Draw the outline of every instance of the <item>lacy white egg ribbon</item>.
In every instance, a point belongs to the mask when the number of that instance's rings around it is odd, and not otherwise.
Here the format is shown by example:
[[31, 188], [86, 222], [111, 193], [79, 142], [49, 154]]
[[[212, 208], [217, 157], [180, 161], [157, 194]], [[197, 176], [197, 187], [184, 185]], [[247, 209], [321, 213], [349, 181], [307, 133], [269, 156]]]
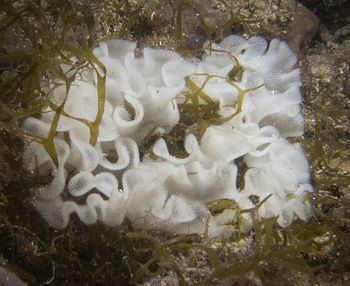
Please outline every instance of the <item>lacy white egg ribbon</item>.
[[102, 193], [109, 198], [113, 191], [118, 190], [118, 182], [116, 178], [113, 174], [107, 172], [103, 172], [99, 173], [95, 176], [90, 172], [80, 172], [70, 179], [68, 186], [69, 191], [71, 195], [78, 197], [83, 195], [87, 193], [94, 188], [101, 193]]
[[249, 112], [250, 118], [261, 126], [274, 126], [279, 132], [282, 137], [299, 136], [303, 134], [303, 118], [300, 112], [301, 94], [298, 86], [292, 86], [283, 93], [271, 92], [267, 90], [263, 87], [257, 90], [253, 93], [249, 95], [249, 102], [252, 107], [251, 107]]
[[277, 130], [272, 127], [267, 127], [259, 128], [257, 124], [250, 122], [251, 123], [233, 124], [236, 126], [225, 125], [208, 127], [201, 140], [201, 149], [203, 153], [209, 156], [214, 160], [218, 160], [231, 161], [240, 157], [250, 152], [260, 152], [259, 147], [274, 141], [277, 138], [278, 134]]
[[[33, 138], [24, 155], [24, 160], [27, 168], [33, 170], [38, 166], [41, 173], [53, 170], [53, 181], [35, 194], [34, 206], [52, 227], [62, 228], [67, 225], [72, 214], [88, 225], [99, 221], [112, 226], [120, 225], [126, 217], [138, 228], [161, 228], [173, 233], [204, 233], [209, 224], [209, 235], [214, 237], [229, 236], [233, 231], [239, 216], [242, 220], [240, 231], [251, 230], [252, 222], [249, 212], [240, 214], [238, 210], [246, 210], [255, 207], [249, 196], [257, 196], [260, 202], [269, 197], [258, 209], [259, 218], [278, 217], [278, 223], [283, 227], [288, 226], [296, 217], [307, 221], [311, 208], [307, 194], [312, 191], [307, 161], [299, 144], [291, 144], [282, 137], [299, 136], [303, 133], [303, 120], [300, 110], [301, 98], [299, 69], [295, 68], [296, 56], [285, 43], [279, 40], [272, 40], [269, 45], [262, 37], [245, 38], [237, 36], [229, 36], [220, 43], [207, 48], [202, 59], [185, 60], [176, 52], [147, 48], [135, 51], [137, 43], [120, 40], [110, 40], [101, 43], [92, 53], [106, 66], [106, 100], [95, 146], [90, 144], [91, 125], [98, 111], [98, 95], [96, 85], [96, 70], [88, 68], [76, 77], [67, 92], [65, 84], [52, 90], [50, 105], [43, 109], [42, 119], [28, 118], [23, 126]], [[198, 142], [191, 132], [195, 126], [189, 126], [184, 141], [184, 148], [189, 156], [179, 159], [168, 151], [167, 139], [158, 139], [152, 148], [155, 158], [145, 155], [141, 158], [139, 148], [147, 136], [168, 134], [180, 121], [181, 114], [178, 106], [186, 100], [185, 95], [190, 92], [197, 96], [200, 104], [207, 104], [206, 100], [215, 102], [215, 111], [218, 120], [208, 121], [208, 127]], [[54, 142], [58, 159], [57, 167], [38, 139], [44, 139], [48, 136], [59, 106], [65, 104], [59, 116]], [[207, 204], [220, 199], [231, 199], [237, 206], [214, 215], [210, 214]], [[238, 171], [235, 161], [242, 157], [248, 168], [244, 176], [244, 190], [237, 190]], [[84, 200], [85, 204], [78, 204], [75, 200]]]
[[[225, 38], [220, 44], [215, 44], [214, 48], [223, 50], [233, 54], [241, 59], [242, 62], [244, 58], [246, 61], [256, 59], [260, 56], [262, 56], [265, 54], [267, 47], [267, 41], [261, 37], [257, 36], [252, 37], [248, 39], [246, 39], [238, 35], [232, 35]], [[223, 54], [221, 53], [213, 53], [216, 54]]]
[[253, 195], [258, 196], [261, 201], [271, 195], [259, 209], [259, 215], [263, 218], [268, 218], [274, 216], [279, 217], [278, 221], [281, 226], [286, 226], [290, 224], [294, 217], [294, 213], [290, 208], [295, 206], [299, 209], [295, 213], [300, 218], [305, 220], [309, 217], [310, 211], [310, 206], [306, 199], [306, 193], [314, 191], [310, 183], [310, 177], [308, 169], [307, 161], [298, 144], [291, 144], [284, 139], [278, 139], [267, 146], [262, 154], [249, 154], [244, 158], [249, 168], [245, 175], [245, 188], [243, 192], [248, 196]]
[[[129, 212], [126, 214], [136, 227], [147, 228], [161, 228], [166, 229], [174, 233], [204, 233], [207, 224], [209, 221], [209, 236], [217, 236], [219, 230], [223, 231], [227, 234], [232, 232], [235, 228], [231, 225], [224, 225], [229, 221], [237, 220], [237, 210], [214, 216], [210, 216], [205, 203], [218, 199], [239, 199], [239, 202], [247, 208], [252, 207], [252, 203], [247, 198], [244, 203], [244, 198], [239, 195], [235, 186], [236, 182], [237, 169], [235, 165], [224, 163], [226, 164], [215, 165], [208, 169], [203, 167], [198, 161], [185, 165], [174, 165], [168, 162], [154, 162], [142, 163], [139, 168], [130, 170], [125, 173], [128, 177], [127, 181], [133, 182], [132, 187], [123, 185], [129, 192], [128, 208]], [[242, 230], [248, 230], [251, 225], [249, 215], [242, 223]], [[125, 176], [122, 181], [125, 182]]]
[[[118, 188], [118, 182], [116, 178], [113, 174], [106, 172], [101, 172], [94, 176], [91, 172], [85, 171], [77, 174], [71, 178], [68, 184], [68, 189], [71, 195], [77, 197], [85, 195], [89, 192], [94, 192], [87, 196], [85, 204], [79, 205], [71, 200], [63, 201], [61, 195], [65, 187], [66, 179], [59, 171], [48, 188], [44, 189], [36, 195], [33, 205], [51, 226], [58, 228], [65, 228], [72, 213], [76, 213], [80, 220], [87, 224], [92, 224], [99, 220], [109, 225], [114, 226], [118, 225], [123, 222], [126, 211], [128, 194], [127, 192], [121, 192]], [[103, 194], [108, 199], [104, 199], [101, 195], [95, 192]]]
[[70, 135], [71, 145], [71, 152], [70, 156], [68, 160], [68, 163], [78, 170], [81, 171], [88, 171], [88, 172], [92, 171], [96, 168], [98, 164], [99, 158], [98, 154], [94, 146], [91, 145], [74, 137], [74, 135]]
[[301, 184], [298, 188], [293, 194], [289, 193], [285, 204], [283, 209], [282, 216], [278, 218], [278, 222], [282, 227], [286, 227], [290, 225], [296, 217], [304, 221], [306, 221], [310, 218], [311, 214], [311, 209], [312, 207], [308, 197], [308, 194], [314, 191], [312, 186], [309, 184]]
[[[297, 57], [296, 56], [286, 43], [278, 39], [273, 39], [268, 45], [266, 40], [261, 37], [257, 36], [246, 39], [237, 35], [233, 35], [226, 38], [219, 44], [213, 47], [216, 49], [227, 52], [237, 58], [241, 65], [251, 70], [255, 70], [263, 76], [268, 75], [272, 73], [281, 75], [296, 71], [294, 67], [297, 61]], [[214, 51], [214, 56], [222, 55], [223, 53]], [[293, 78], [296, 82], [300, 82], [299, 76]], [[294, 74], [298, 76], [298, 73]]]
[[[181, 195], [200, 206], [201, 212], [201, 219], [181, 225], [170, 227], [171, 231], [177, 233], [204, 233], [206, 223], [209, 223], [209, 236], [214, 236], [227, 235], [232, 234], [234, 227], [233, 222], [238, 219], [238, 215], [239, 209], [249, 209], [254, 206], [248, 197], [238, 191], [236, 186], [237, 170], [237, 166], [229, 162], [221, 161], [216, 161], [204, 154], [199, 150], [199, 146], [194, 136], [190, 134], [187, 138], [191, 139], [184, 143], [190, 144], [186, 149], [189, 154], [188, 158], [180, 159], [170, 155], [164, 140], [159, 140], [153, 149], [155, 153], [166, 161], [162, 163], [149, 163], [157, 169], [158, 177], [166, 176], [166, 179], [163, 184], [169, 195]], [[228, 210], [220, 214], [213, 216], [209, 216], [207, 209], [203, 203], [211, 202], [220, 199], [229, 199], [237, 202], [237, 208], [234, 210]], [[250, 214], [246, 213], [239, 216], [242, 219], [240, 231], [245, 232], [251, 228], [252, 224]], [[227, 224], [228, 220], [232, 224]]]
[[[133, 139], [127, 138], [120, 138], [112, 142], [105, 142], [98, 144], [96, 148], [99, 155], [99, 165], [105, 169], [111, 171], [118, 171], [123, 170], [129, 167], [137, 167], [140, 161], [139, 155], [139, 151], [136, 143]], [[108, 156], [109, 153], [112, 154], [116, 157], [116, 161], [112, 163]]]
[[144, 126], [145, 130], [139, 130], [140, 134], [147, 134], [146, 131], [148, 132], [153, 129], [159, 127], [163, 128], [165, 132], [170, 132], [173, 127], [178, 123], [180, 116], [175, 98], [182, 90], [184, 87], [184, 82], [182, 85], [174, 87], [160, 87], [149, 85], [147, 88], [146, 95], [140, 99], [143, 105], [145, 111], [145, 115]]
[[[66, 181], [65, 175], [65, 171], [64, 166], [66, 162], [70, 152], [69, 147], [67, 143], [61, 140], [55, 140], [55, 143], [58, 156], [58, 160], [59, 164], [57, 169], [54, 173], [54, 177], [51, 183], [47, 186], [39, 188], [35, 190], [35, 195], [33, 199], [33, 205], [38, 211], [45, 220], [52, 226], [58, 228], [62, 228], [67, 226], [62, 224], [60, 209], [58, 212], [57, 208], [52, 206], [52, 203], [57, 200], [61, 200], [60, 195], [64, 189]], [[56, 217], [58, 218], [56, 221]]]
[[[238, 90], [231, 84], [225, 79], [230, 69], [223, 71], [217, 71], [217, 73], [210, 72], [207, 70], [197, 69], [195, 74], [191, 75], [190, 79], [192, 80], [194, 84], [213, 100], [219, 104], [221, 108], [219, 112], [222, 115], [226, 115], [222, 111], [223, 108], [230, 106], [232, 107], [237, 100]], [[199, 98], [199, 103], [204, 103], [203, 99]], [[209, 71], [211, 69], [208, 67]]]
[[[106, 172], [101, 172], [94, 176], [88, 169], [77, 174], [70, 179], [68, 185], [68, 189], [71, 195], [78, 197], [93, 191], [94, 193], [88, 195], [85, 205], [79, 205], [72, 200], [63, 201], [61, 195], [64, 190], [66, 184], [65, 171], [64, 166], [69, 154], [69, 146], [62, 140], [56, 148], [66, 150], [58, 154], [59, 158], [59, 166], [55, 176], [50, 185], [37, 191], [33, 203], [34, 206], [51, 226], [58, 228], [63, 228], [68, 224], [71, 213], [76, 213], [80, 219], [87, 224], [94, 224], [98, 219], [109, 225], [115, 226], [120, 224], [124, 219], [127, 203], [127, 192], [120, 192], [118, 188], [118, 182], [114, 174]], [[88, 152], [84, 152], [84, 147], [80, 147], [83, 156], [89, 157]], [[108, 199], [104, 199], [101, 195], [95, 192], [103, 194]], [[79, 142], [75, 142], [77, 145]]]
[[35, 191], [35, 199], [45, 200], [55, 198], [61, 194], [64, 189], [66, 183], [65, 164], [70, 154], [70, 149], [67, 143], [63, 140], [55, 139], [54, 143], [56, 150], [58, 160], [58, 164], [57, 168], [54, 168], [52, 174], [54, 177], [51, 183], [47, 186], [41, 187]]
[[267, 167], [277, 177], [287, 191], [295, 189], [300, 184], [307, 183], [310, 181], [310, 177], [307, 160], [299, 144], [291, 144], [286, 140], [281, 138], [274, 141], [270, 144], [266, 146], [264, 152], [260, 154], [254, 153], [248, 154], [245, 158], [246, 165], [250, 168], [260, 168]]
[[135, 226], [144, 226], [145, 222], [144, 221], [150, 213], [155, 218], [168, 224], [192, 222], [196, 217], [194, 210], [191, 206], [190, 201], [183, 196], [173, 195], [168, 196], [167, 191], [158, 181], [148, 181], [147, 183], [143, 182], [137, 185], [129, 191], [129, 198], [128, 202], [129, 208], [127, 215]]
[[189, 154], [188, 157], [182, 158], [178, 158], [170, 154], [165, 140], [161, 138], [154, 144], [153, 149], [154, 154], [163, 159], [169, 162], [176, 164], [183, 164], [195, 161], [196, 160], [200, 162], [205, 165], [212, 165], [212, 160], [201, 151], [198, 142], [196, 138], [193, 134], [188, 134], [185, 138], [184, 143], [184, 147], [185, 151]]
[[46, 138], [48, 136], [50, 129], [50, 124], [40, 119], [39, 119], [31, 117], [25, 120], [22, 126], [26, 133], [30, 134], [32, 136], [37, 136], [42, 138]]
[[94, 55], [98, 58], [101, 59], [105, 57], [107, 57], [115, 59], [124, 59], [128, 54], [133, 52], [135, 49], [137, 44], [134, 42], [117, 39], [113, 39], [111, 40], [107, 40], [99, 43], [99, 46], [93, 50]]
[[134, 115], [134, 118], [129, 118], [131, 117], [130, 113], [125, 106], [120, 106], [116, 107], [113, 113], [113, 119], [118, 129], [118, 133], [122, 136], [131, 136], [140, 129], [142, 122], [144, 119], [144, 109], [142, 105], [138, 99], [133, 97], [129, 95], [125, 95], [124, 99], [131, 109]]
[[[133, 71], [137, 70], [139, 75], [143, 77], [147, 83], [156, 86], [171, 86], [178, 85], [182, 81], [185, 76], [184, 75], [190, 74], [192, 65], [182, 59], [180, 55], [172, 51], [163, 50], [147, 48], [144, 48], [142, 57], [137, 57], [133, 54], [129, 54], [125, 59], [125, 66], [129, 71]], [[182, 66], [186, 68], [178, 68]]]
[[25, 120], [22, 127], [26, 133], [31, 137], [29, 142], [25, 149], [23, 156], [23, 161], [26, 168], [30, 170], [33, 170], [38, 167], [38, 171], [45, 173], [55, 167], [49, 155], [46, 151], [43, 145], [36, 141], [41, 138], [47, 138], [50, 130], [50, 124], [47, 123], [39, 119], [30, 117]]
[[134, 58], [134, 51], [136, 47], [136, 43], [128, 41], [116, 40], [109, 40], [111, 41], [101, 42], [99, 46], [93, 51], [96, 57], [105, 65], [107, 74], [106, 75], [106, 98], [114, 105], [120, 106], [124, 101], [123, 97], [125, 93], [135, 97], [139, 97], [143, 95], [145, 90], [146, 85], [144, 77], [139, 73], [137, 69], [130, 71], [129, 62], [129, 58]]
[[85, 205], [79, 205], [72, 201], [63, 201], [60, 196], [49, 200], [35, 200], [33, 203], [34, 206], [48, 223], [51, 226], [61, 229], [66, 227], [70, 220], [70, 216], [74, 213], [76, 213], [79, 219], [86, 224], [94, 224], [99, 220], [108, 225], [113, 226], [120, 225], [124, 220], [126, 209], [126, 203], [122, 192], [117, 191], [113, 191], [107, 200], [103, 199], [99, 194], [92, 193], [87, 197]]
[[[113, 117], [119, 133], [123, 136], [129, 136], [139, 141], [143, 139], [151, 130], [158, 127], [162, 127], [169, 132], [179, 119], [178, 109], [174, 99], [183, 89], [185, 85], [184, 78], [193, 71], [193, 65], [182, 58], [176, 53], [168, 51], [145, 48], [141, 57], [136, 57], [133, 49], [136, 47], [132, 45], [126, 45], [119, 41], [109, 42], [96, 50], [96, 56], [103, 55], [102, 62], [107, 62], [107, 83], [106, 96], [115, 108], [113, 113]], [[127, 48], [128, 52], [124, 52], [118, 58], [112, 57], [110, 61], [118, 61], [118, 66], [109, 66], [109, 50], [123, 50]], [[129, 104], [134, 114], [134, 119], [125, 108], [125, 104]]]
[[[292, 87], [297, 88], [301, 86], [301, 83], [298, 69], [294, 67], [297, 61], [295, 54], [291, 50], [286, 43], [276, 39], [272, 40], [268, 48], [266, 40], [260, 37], [253, 37], [247, 40], [237, 35], [226, 37], [220, 44], [215, 44], [211, 47], [215, 50], [210, 51], [209, 46], [207, 54], [204, 58], [205, 65], [218, 65], [221, 71], [225, 71], [227, 76], [233, 61], [235, 66], [238, 63], [244, 69], [242, 78], [242, 82], [246, 88], [253, 88], [258, 86], [264, 84], [266, 90], [270, 92], [283, 94]], [[226, 61], [226, 67], [221, 63]], [[219, 75], [226, 75], [221, 72]]]
[[209, 167], [205, 167], [202, 163], [195, 161], [190, 163], [184, 164], [174, 165], [168, 162], [156, 163], [149, 163], [152, 167], [156, 169], [158, 174], [163, 177], [162, 184], [166, 188], [168, 193], [182, 195], [188, 199], [201, 201], [206, 203], [214, 200], [223, 198], [232, 199], [237, 191], [236, 186], [237, 167], [233, 164], [229, 164], [221, 162], [215, 162]]

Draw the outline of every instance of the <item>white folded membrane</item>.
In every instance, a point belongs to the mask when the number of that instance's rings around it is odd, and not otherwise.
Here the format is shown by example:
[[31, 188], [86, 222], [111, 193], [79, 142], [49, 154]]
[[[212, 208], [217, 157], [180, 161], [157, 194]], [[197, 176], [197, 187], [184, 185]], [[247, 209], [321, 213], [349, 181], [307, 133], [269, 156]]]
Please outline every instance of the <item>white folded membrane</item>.
[[[303, 117], [301, 113], [300, 71], [295, 66], [298, 59], [285, 42], [274, 38], [270, 43], [258, 36], [247, 39], [233, 34], [219, 43], [205, 44], [203, 58], [184, 59], [176, 52], [158, 49], [146, 48], [135, 54], [136, 42], [120, 40], [102, 41], [92, 54], [106, 67], [105, 100], [101, 105], [97, 88], [97, 71], [101, 76], [103, 72], [96, 64], [78, 73], [69, 88], [61, 81], [54, 90], [40, 118], [29, 118], [24, 121], [23, 128], [29, 139], [23, 158], [26, 169], [53, 176], [52, 182], [35, 190], [33, 205], [51, 227], [65, 228], [73, 215], [88, 226], [99, 221], [110, 226], [119, 226], [126, 218], [138, 229], [163, 229], [173, 234], [204, 233], [208, 227], [209, 236], [221, 238], [230, 236], [239, 225], [241, 232], [248, 232], [252, 227], [252, 218], [249, 212], [239, 211], [252, 209], [260, 202], [264, 201], [257, 211], [259, 220], [276, 217], [281, 227], [288, 227], [296, 218], [307, 221], [312, 213], [308, 195], [312, 190], [308, 163], [300, 144], [291, 144], [284, 138], [303, 135]], [[201, 118], [200, 109], [196, 115], [209, 126], [203, 134], [195, 134], [196, 123], [185, 127], [183, 142], [187, 156], [183, 158], [169, 152], [171, 140], [165, 136], [183, 123], [180, 105], [191, 100], [210, 112], [210, 101], [215, 102], [215, 120]], [[221, 200], [231, 200], [233, 207], [211, 214], [209, 204]], [[75, 75], [68, 66], [62, 66], [62, 70], [71, 76]], [[145, 153], [144, 144], [149, 144], [149, 153]]]

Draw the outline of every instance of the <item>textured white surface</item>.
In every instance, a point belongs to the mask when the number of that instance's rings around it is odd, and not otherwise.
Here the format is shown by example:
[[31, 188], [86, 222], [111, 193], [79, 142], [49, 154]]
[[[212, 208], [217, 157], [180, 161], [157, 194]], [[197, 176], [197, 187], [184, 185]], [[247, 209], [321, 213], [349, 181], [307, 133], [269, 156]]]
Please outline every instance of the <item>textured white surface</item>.
[[[232, 221], [237, 220], [237, 211], [228, 209], [212, 217], [207, 208], [207, 203], [220, 199], [231, 199], [242, 209], [253, 208], [254, 204], [249, 196], [257, 196], [260, 201], [270, 196], [258, 210], [259, 218], [278, 216], [278, 223], [285, 228], [297, 217], [307, 221], [311, 210], [306, 194], [312, 191], [307, 161], [299, 144], [291, 144], [284, 137], [303, 135], [303, 119], [299, 109], [301, 104], [299, 69], [294, 68], [297, 58], [285, 43], [275, 39], [268, 44], [262, 37], [243, 38], [235, 35], [226, 38], [219, 44], [214, 44], [200, 60], [185, 60], [175, 52], [145, 48], [141, 57], [136, 57], [134, 53], [136, 43], [119, 40], [103, 41], [94, 51], [95, 56], [105, 65], [107, 71], [105, 108], [96, 145], [89, 145], [90, 132], [85, 124], [69, 117], [60, 115], [55, 142], [59, 163], [57, 168], [42, 146], [35, 142], [30, 143], [24, 156], [25, 163], [28, 169], [34, 169], [37, 163], [41, 173], [53, 172], [54, 178], [51, 184], [36, 191], [34, 206], [52, 227], [65, 228], [73, 212], [86, 224], [92, 224], [99, 220], [108, 225], [119, 225], [127, 217], [139, 228], [162, 228], [174, 233], [203, 233], [209, 219], [209, 235], [214, 236], [229, 235], [233, 230]], [[188, 76], [198, 86], [204, 85], [207, 73], [211, 76], [202, 90], [213, 100], [219, 104], [219, 113], [223, 118], [235, 113], [239, 94], [238, 88], [228, 82], [228, 75], [238, 61], [244, 69], [242, 77], [235, 84], [242, 90], [253, 89], [244, 96], [241, 112], [219, 125], [213, 125], [207, 128], [200, 141], [188, 131], [185, 141], [185, 148], [189, 156], [185, 158], [176, 158], [169, 153], [166, 142], [161, 138], [153, 145], [153, 151], [157, 158], [154, 162], [148, 155], [140, 161], [138, 145], [153, 129], [163, 134], [169, 132], [179, 122], [180, 114], [177, 105], [183, 100], [178, 95], [187, 90], [185, 80]], [[72, 83], [63, 110], [71, 116], [93, 121], [97, 113], [96, 75], [93, 69], [87, 69]], [[34, 136], [47, 137], [55, 112], [48, 107], [40, 119], [28, 118], [23, 127]], [[244, 176], [244, 189], [238, 189], [236, 160], [242, 157], [248, 168]], [[64, 86], [59, 86], [50, 99], [57, 103], [62, 103], [66, 95]], [[247, 231], [251, 226], [251, 216], [245, 212], [240, 230]], [[125, 104], [133, 108], [135, 115], [131, 118]], [[65, 142], [64, 132], [69, 135], [69, 143]], [[112, 158], [106, 156], [111, 152], [117, 155]]]

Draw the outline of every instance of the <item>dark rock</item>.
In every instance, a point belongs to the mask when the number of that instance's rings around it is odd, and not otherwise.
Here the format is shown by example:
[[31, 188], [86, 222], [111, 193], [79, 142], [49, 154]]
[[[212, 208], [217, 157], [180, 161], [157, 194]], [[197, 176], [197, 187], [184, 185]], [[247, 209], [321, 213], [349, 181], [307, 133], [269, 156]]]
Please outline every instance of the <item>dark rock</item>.
[[295, 9], [294, 20], [288, 25], [286, 29], [284, 38], [295, 52], [299, 53], [300, 49], [301, 49], [311, 42], [312, 39], [316, 34], [318, 30], [318, 19], [310, 10], [306, 8], [301, 4], [297, 3]]

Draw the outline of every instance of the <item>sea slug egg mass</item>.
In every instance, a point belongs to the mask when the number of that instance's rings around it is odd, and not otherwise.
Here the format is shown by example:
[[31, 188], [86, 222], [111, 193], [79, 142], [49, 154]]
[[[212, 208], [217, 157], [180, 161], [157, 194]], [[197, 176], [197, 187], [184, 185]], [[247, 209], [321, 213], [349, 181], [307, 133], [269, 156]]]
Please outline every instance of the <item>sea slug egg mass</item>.
[[[50, 103], [43, 111], [40, 118], [28, 118], [22, 126], [32, 139], [28, 144], [24, 157], [25, 166], [43, 176], [52, 175], [52, 182], [35, 190], [33, 205], [51, 227], [65, 228], [74, 213], [85, 225], [100, 221], [111, 226], [118, 226], [127, 218], [136, 228], [151, 229], [160, 228], [172, 233], [203, 233], [207, 231], [211, 237], [229, 236], [238, 226], [242, 232], [251, 230], [252, 220], [250, 212], [240, 212], [257, 206], [256, 211], [259, 219], [276, 217], [280, 226], [287, 227], [296, 218], [307, 220], [311, 210], [307, 194], [312, 191], [308, 163], [300, 145], [291, 143], [285, 138], [302, 136], [303, 132], [303, 119], [300, 109], [301, 98], [299, 69], [295, 68], [297, 58], [285, 42], [275, 39], [269, 43], [261, 37], [244, 38], [233, 34], [218, 44], [208, 43], [203, 47], [204, 55], [200, 58], [185, 59], [175, 52], [158, 49], [144, 48], [141, 55], [135, 56], [136, 43], [122, 40], [109, 40], [101, 43], [92, 52], [98, 63], [77, 73], [69, 86], [63, 82], [54, 88], [49, 98]], [[68, 77], [72, 72], [66, 67], [62, 66]], [[93, 124], [100, 115], [96, 132]], [[102, 83], [106, 91], [100, 93]]]

